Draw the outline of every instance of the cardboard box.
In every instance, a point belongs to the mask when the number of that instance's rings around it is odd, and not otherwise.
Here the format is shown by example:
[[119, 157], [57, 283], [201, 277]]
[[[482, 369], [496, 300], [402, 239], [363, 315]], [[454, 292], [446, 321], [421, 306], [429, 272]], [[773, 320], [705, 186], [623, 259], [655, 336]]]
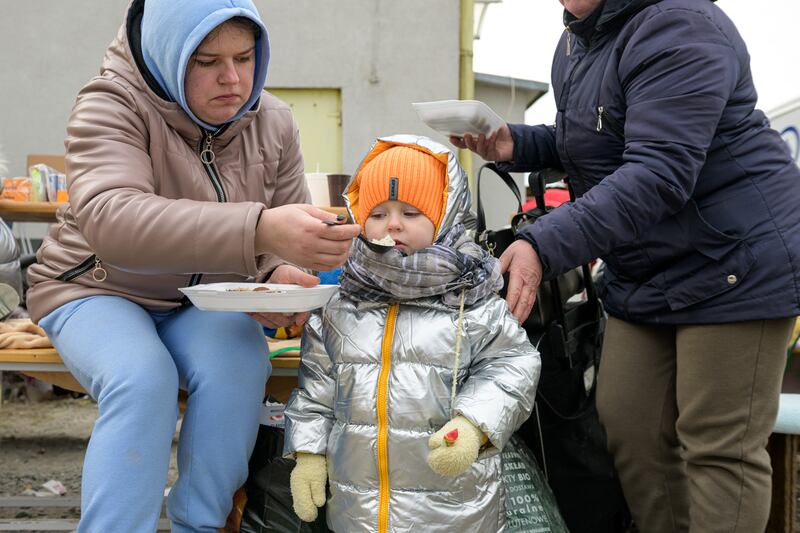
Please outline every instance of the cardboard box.
[[44, 164], [56, 170], [61, 173], [66, 173], [65, 156], [60, 154], [29, 154], [27, 157], [27, 169], [38, 164]]

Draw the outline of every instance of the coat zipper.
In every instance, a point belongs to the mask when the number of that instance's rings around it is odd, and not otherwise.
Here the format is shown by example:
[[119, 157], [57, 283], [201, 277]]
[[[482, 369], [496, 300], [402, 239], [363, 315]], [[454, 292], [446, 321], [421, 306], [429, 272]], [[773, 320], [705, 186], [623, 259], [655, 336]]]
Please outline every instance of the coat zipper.
[[222, 203], [227, 202], [227, 197], [220, 180], [218, 171], [214, 164], [215, 158], [215, 154], [213, 150], [213, 142], [216, 135], [204, 130], [204, 138], [201, 143], [199, 156], [215, 190], [218, 202]]
[[617, 122], [615, 118], [606, 111], [603, 105], [599, 105], [597, 108], [597, 123], [596, 130], [599, 134], [603, 130], [604, 124], [604, 120], [610, 130], [617, 135], [624, 138], [624, 128]]
[[565, 27], [566, 37], [566, 56], [570, 56], [571, 54], [571, 40], [572, 32], [570, 27], [569, 25]]
[[68, 282], [84, 274], [90, 270], [92, 270], [92, 276], [95, 281], [102, 282], [107, 278], [107, 272], [102, 266], [102, 261], [94, 254], [75, 267], [59, 275], [54, 279], [61, 281]]
[[388, 408], [387, 404], [388, 390], [388, 380], [391, 367], [391, 351], [396, 320], [399, 308], [399, 304], [391, 304], [388, 310], [381, 348], [381, 368], [378, 380], [377, 405], [378, 435], [377, 433], [378, 453], [379, 492], [378, 527], [378, 533], [384, 533], [388, 532], [389, 508], [389, 495], [388, 440]]
[[[214, 164], [216, 156], [213, 150], [213, 143], [215, 138], [215, 134], [202, 129], [203, 136], [200, 143], [199, 150], [199, 157], [215, 191], [217, 197], [217, 201], [221, 203], [227, 202], [227, 197], [219, 177], [218, 170]], [[202, 277], [203, 273], [195, 273], [191, 275], [188, 286], [192, 286], [197, 285]], [[218, 133], [222, 132], [224, 127], [217, 132]]]
[[[585, 193], [586, 187], [586, 183], [582, 176], [577, 172], [577, 168], [574, 163], [568, 151], [566, 137], [566, 127], [561, 128], [562, 141], [564, 149], [564, 153], [573, 169], [576, 169], [575, 176], [576, 179], [581, 182], [581, 188]], [[571, 91], [572, 79], [576, 70], [586, 56], [585, 54], [578, 59], [576, 64], [570, 72], [567, 82], [565, 94], [562, 97], [564, 103], [563, 107], [564, 111], [562, 114], [562, 121], [566, 113], [569, 94]], [[570, 29], [568, 25], [566, 29]]]

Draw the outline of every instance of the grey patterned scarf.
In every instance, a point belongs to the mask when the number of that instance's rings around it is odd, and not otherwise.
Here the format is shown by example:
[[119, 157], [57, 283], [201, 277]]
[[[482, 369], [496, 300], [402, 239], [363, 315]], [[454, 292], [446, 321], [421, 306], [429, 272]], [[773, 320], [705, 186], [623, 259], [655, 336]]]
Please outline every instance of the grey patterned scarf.
[[341, 291], [355, 299], [380, 302], [400, 302], [424, 297], [441, 296], [441, 300], [446, 306], [459, 308], [461, 290], [465, 289], [465, 305], [471, 305], [501, 288], [503, 284], [498, 260], [487, 253], [465, 235], [464, 226], [459, 224], [447, 230], [433, 245], [406, 256], [395, 248], [383, 254], [371, 251], [360, 239], [355, 241], [349, 258], [344, 266], [340, 281]]

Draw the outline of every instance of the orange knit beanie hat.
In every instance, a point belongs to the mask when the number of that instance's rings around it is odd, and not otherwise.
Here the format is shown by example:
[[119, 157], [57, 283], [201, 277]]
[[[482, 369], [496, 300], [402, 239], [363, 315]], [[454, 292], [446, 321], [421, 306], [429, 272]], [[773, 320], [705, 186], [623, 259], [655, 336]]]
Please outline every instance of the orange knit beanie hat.
[[398, 200], [409, 204], [420, 210], [437, 228], [441, 218], [445, 195], [446, 171], [445, 165], [432, 155], [418, 149], [397, 145], [382, 152], [363, 166], [359, 172], [358, 218], [362, 225], [376, 205], [388, 200]]

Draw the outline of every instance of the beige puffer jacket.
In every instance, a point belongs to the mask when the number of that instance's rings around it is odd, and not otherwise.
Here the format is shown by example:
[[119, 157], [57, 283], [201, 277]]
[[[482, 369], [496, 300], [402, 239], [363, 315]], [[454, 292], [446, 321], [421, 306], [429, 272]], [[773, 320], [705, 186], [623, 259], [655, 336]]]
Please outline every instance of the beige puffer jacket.
[[[297, 126], [288, 106], [264, 91], [258, 105], [215, 137], [207, 137], [177, 104], [163, 100], [149, 88], [133, 59], [124, 24], [106, 53], [100, 74], [81, 89], [68, 124], [66, 144], [69, 204], [58, 211], [58, 219], [36, 255], [38, 263], [29, 268], [28, 308], [34, 322], [66, 302], [92, 295], [118, 295], [152, 309], [168, 309], [181, 305], [182, 295], [177, 288], [200, 282], [235, 281], [271, 271], [282, 262], [277, 256], [255, 256], [255, 228], [261, 211], [266, 207], [310, 201], [304, 174]], [[200, 153], [208, 147], [213, 151], [213, 162], [204, 165]]]

